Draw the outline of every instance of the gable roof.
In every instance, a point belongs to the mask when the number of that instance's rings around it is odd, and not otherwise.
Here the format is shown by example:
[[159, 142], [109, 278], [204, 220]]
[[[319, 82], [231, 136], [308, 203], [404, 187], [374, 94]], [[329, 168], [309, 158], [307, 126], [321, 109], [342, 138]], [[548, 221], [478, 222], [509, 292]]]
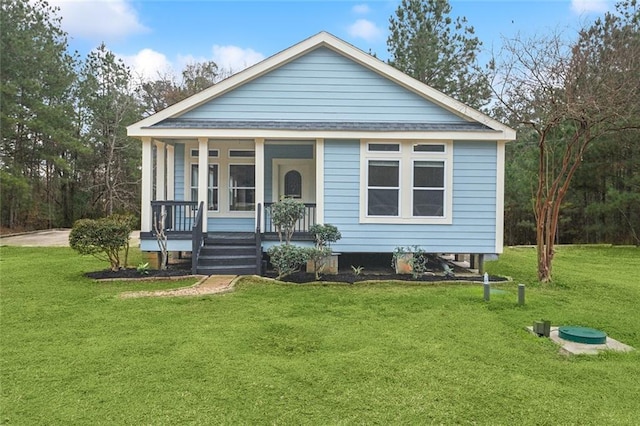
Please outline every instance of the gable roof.
[[[330, 123], [274, 123], [226, 122], [216, 123], [190, 120], [179, 122], [173, 119], [235, 89], [320, 47], [325, 47], [347, 58], [439, 106], [470, 122], [468, 126], [449, 130], [483, 130], [499, 134], [498, 140], [515, 140], [515, 130], [411, 77], [336, 37], [326, 32], [321, 32], [252, 66], [190, 97], [127, 127], [129, 136], [149, 136], [151, 127], [158, 130], [172, 128], [190, 128], [229, 129], [241, 124], [243, 129], [274, 128], [292, 130], [329, 130], [333, 129]], [[410, 129], [405, 127], [401, 130], [417, 131], [446, 130], [430, 125], [419, 126], [415, 125]], [[397, 130], [399, 128], [376, 128], [368, 124], [366, 130], [374, 131]], [[365, 130], [357, 124], [336, 130]]]

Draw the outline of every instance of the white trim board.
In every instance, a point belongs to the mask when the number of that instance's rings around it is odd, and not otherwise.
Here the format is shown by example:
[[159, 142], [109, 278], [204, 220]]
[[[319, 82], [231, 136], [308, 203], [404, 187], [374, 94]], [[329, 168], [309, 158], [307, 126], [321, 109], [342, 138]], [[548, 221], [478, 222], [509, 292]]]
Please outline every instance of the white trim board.
[[[252, 66], [214, 85], [207, 89], [127, 127], [128, 136], [152, 136], [150, 127], [168, 118], [176, 117], [261, 76], [319, 47], [326, 47], [344, 56], [459, 116], [467, 120], [481, 123], [498, 132], [492, 139], [509, 140], [515, 140], [515, 130], [413, 78], [346, 42], [326, 32], [321, 32]], [[258, 137], [269, 137], [262, 132]], [[321, 135], [316, 137], [330, 138], [330, 136]]]

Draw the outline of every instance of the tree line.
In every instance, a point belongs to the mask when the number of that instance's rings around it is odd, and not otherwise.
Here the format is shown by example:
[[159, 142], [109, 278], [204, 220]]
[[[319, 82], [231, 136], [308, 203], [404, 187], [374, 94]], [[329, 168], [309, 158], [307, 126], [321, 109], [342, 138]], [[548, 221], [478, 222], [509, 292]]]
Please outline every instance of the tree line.
[[2, 200], [0, 214], [2, 227], [15, 230], [69, 227], [79, 218], [97, 218], [117, 213], [132, 213], [139, 217], [141, 149], [139, 141], [126, 137], [126, 126], [210, 86], [226, 74], [212, 62], [188, 64], [179, 79], [171, 74], [159, 75], [152, 81], [142, 81], [103, 43], [83, 58], [69, 51], [66, 33], [61, 29], [58, 11], [43, 0], [31, 1], [10, 0], [2, 2], [0, 20], [1, 83], [0, 112], [2, 143], [0, 147], [0, 188]]
[[[486, 65], [478, 63], [482, 45], [465, 17], [454, 17], [448, 0], [402, 0], [389, 22], [389, 64], [431, 86], [518, 129], [518, 140], [506, 145], [505, 244], [537, 244], [541, 281], [551, 276], [550, 265], [556, 243], [595, 243], [640, 244], [640, 44], [640, 12], [636, 0], [624, 0], [601, 18], [572, 34], [550, 33], [532, 37], [505, 39]], [[140, 142], [126, 137], [126, 126], [202, 90], [231, 74], [210, 61], [187, 65], [179, 77], [167, 73], [147, 82], [140, 79], [102, 43], [84, 58], [68, 50], [67, 35], [61, 28], [58, 12], [43, 0], [27, 2], [12, 0], [2, 2], [0, 19], [1, 77], [0, 216], [2, 228], [31, 229], [71, 226], [75, 220], [128, 212], [138, 215], [140, 200]]]

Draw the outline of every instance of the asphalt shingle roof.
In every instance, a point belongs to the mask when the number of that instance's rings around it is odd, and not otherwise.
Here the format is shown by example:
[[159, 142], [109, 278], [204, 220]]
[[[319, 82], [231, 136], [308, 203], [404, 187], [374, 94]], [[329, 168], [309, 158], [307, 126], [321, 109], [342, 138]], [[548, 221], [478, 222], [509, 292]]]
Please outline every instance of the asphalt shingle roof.
[[389, 131], [494, 131], [489, 127], [478, 122], [458, 123], [436, 123], [414, 122], [352, 122], [330, 121], [242, 121], [210, 120], [178, 119], [166, 119], [152, 126], [151, 128], [180, 129], [253, 129], [276, 130], [323, 131], [378, 131], [382, 132]]

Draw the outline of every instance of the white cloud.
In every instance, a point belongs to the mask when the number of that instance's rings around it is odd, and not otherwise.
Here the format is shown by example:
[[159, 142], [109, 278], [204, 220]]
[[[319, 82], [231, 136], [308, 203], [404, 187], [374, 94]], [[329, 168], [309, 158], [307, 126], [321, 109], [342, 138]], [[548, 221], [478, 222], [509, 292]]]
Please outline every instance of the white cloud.
[[108, 40], [122, 38], [132, 34], [136, 34], [150, 31], [139, 20], [137, 13], [128, 0], [90, 0], [84, 1], [62, 0], [49, 0], [50, 5], [61, 8], [59, 14], [62, 18], [62, 27], [70, 36], [80, 38]]
[[366, 4], [359, 4], [354, 6], [353, 5], [352, 11], [357, 14], [366, 14], [370, 12], [370, 9], [368, 5]]
[[230, 72], [235, 73], [264, 59], [264, 55], [249, 48], [245, 49], [235, 46], [225, 46], [213, 45], [213, 57], [195, 56], [191, 54], [179, 55], [174, 60], [170, 60], [166, 55], [149, 48], [145, 48], [133, 55], [118, 55], [131, 70], [134, 77], [143, 81], [154, 80], [162, 76], [173, 76], [177, 81], [181, 81], [181, 73], [187, 65], [213, 60], [221, 71], [223, 76]]
[[172, 68], [172, 64], [165, 55], [148, 48], [146, 48], [133, 55], [128, 56], [122, 55], [117, 55], [124, 61], [126, 65], [130, 67], [134, 78], [139, 78], [145, 81], [158, 79], [161, 76], [167, 74], [171, 75], [173, 73]]
[[233, 45], [222, 46], [218, 45], [214, 45], [212, 49], [213, 53], [213, 61], [217, 64], [219, 69], [230, 70], [237, 72], [265, 59], [264, 55], [249, 48], [244, 49]]
[[359, 19], [351, 25], [348, 29], [348, 33], [353, 37], [361, 38], [367, 41], [373, 41], [377, 39], [382, 35], [382, 31], [373, 23], [365, 19]]
[[608, 0], [571, 0], [571, 8], [576, 14], [591, 13], [593, 12], [598, 13], [602, 13], [608, 11], [610, 6]]

